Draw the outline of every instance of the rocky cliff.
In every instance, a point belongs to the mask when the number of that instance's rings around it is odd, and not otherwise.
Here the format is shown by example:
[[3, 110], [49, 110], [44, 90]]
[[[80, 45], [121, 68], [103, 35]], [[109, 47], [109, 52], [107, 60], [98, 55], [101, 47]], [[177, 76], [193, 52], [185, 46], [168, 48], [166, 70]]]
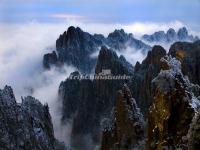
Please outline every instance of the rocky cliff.
[[141, 64], [138, 62], [136, 63], [134, 72], [133, 77], [129, 85], [133, 94], [133, 96], [136, 100], [143, 113], [146, 114], [147, 111], [153, 100], [153, 98], [151, 84], [152, 79], [153, 79], [157, 76], [161, 69], [161, 64], [160, 59], [166, 55], [166, 53], [165, 49], [160, 46], [154, 46], [151, 51], [149, 51], [146, 57], [142, 62]]
[[88, 73], [92, 72], [95, 67], [96, 62], [96, 58], [91, 57], [92, 54], [98, 51], [101, 46], [107, 46], [115, 50], [121, 51], [129, 47], [145, 52], [149, 50], [150, 46], [147, 45], [141, 41], [134, 38], [132, 34], [128, 34], [123, 31], [125, 30], [116, 30], [112, 33], [109, 34], [108, 37], [104, 37], [104, 36], [100, 34], [96, 34], [92, 35], [88, 33], [83, 31], [78, 27], [76, 28], [71, 26], [57, 39], [56, 44], [56, 53], [54, 52], [47, 54], [44, 55], [43, 60], [43, 64], [45, 68], [49, 69], [51, 65], [54, 65], [59, 66], [63, 64], [73, 65], [73, 66], [77, 68], [83, 73]]
[[[102, 119], [109, 116], [111, 111], [114, 106], [116, 102], [116, 98], [117, 92], [127, 80], [126, 79], [116, 80], [107, 80], [95, 79], [93, 80], [89, 79], [77, 80], [77, 76], [81, 76], [81, 74], [77, 72], [73, 72], [69, 78], [60, 84], [59, 94], [63, 102], [63, 122], [69, 119], [73, 119], [72, 136], [72, 144], [75, 148], [80, 149], [84, 149], [87, 145], [86, 139], [85, 138], [87, 134], [88, 139], [92, 139], [92, 143], [98, 144], [100, 141], [101, 126], [100, 125]], [[118, 57], [114, 51], [105, 47], [102, 47], [99, 54], [95, 71], [97, 73], [94, 75], [106, 76], [102, 70], [110, 70], [111, 75], [128, 75], [126, 76], [132, 75], [133, 71], [133, 67], [130, 68], [130, 64], [128, 64], [124, 58]], [[80, 144], [80, 140], [84, 141]], [[86, 149], [92, 149], [92, 147]]]
[[191, 90], [194, 86], [188, 79], [184, 77], [181, 71], [181, 63], [177, 59], [167, 56], [161, 59], [162, 64], [162, 70], [156, 78], [152, 81], [154, 90], [153, 97], [154, 95], [153, 102], [149, 110], [148, 121], [148, 149], [158, 150], [165, 149], [189, 149], [189, 141], [191, 138], [189, 133], [193, 119], [197, 110], [200, 106], [200, 102]]
[[38, 100], [34, 98], [29, 96], [22, 99], [22, 103], [20, 104], [16, 102], [15, 97], [12, 90], [10, 86], [5, 86], [4, 90], [0, 90], [0, 149], [5, 150], [42, 150], [46, 149], [51, 150], [66, 150], [65, 146], [61, 143], [56, 140], [54, 136], [54, 132], [50, 114], [49, 115], [49, 110], [48, 105], [42, 105]]
[[[132, 149], [135, 145], [135, 149], [148, 149], [152, 150], [171, 149], [178, 149], [197, 150], [200, 142], [199, 137], [199, 119], [200, 97], [200, 87], [198, 84], [194, 84], [189, 81], [190, 77], [184, 76], [192, 74], [190, 69], [186, 74], [181, 73], [185, 70], [183, 62], [184, 58], [182, 55], [177, 55], [176, 51], [174, 57], [167, 55], [164, 49], [159, 46], [155, 46], [149, 53], [146, 59], [141, 63], [136, 63], [135, 70], [133, 76], [134, 80], [128, 83], [132, 92], [135, 94], [135, 89], [141, 89], [137, 92], [143, 96], [143, 99], [139, 99], [138, 103], [143, 104], [140, 108], [144, 111], [146, 107], [146, 112], [144, 118], [148, 120], [147, 128], [142, 131], [148, 131], [146, 136], [141, 136], [143, 140], [138, 143], [130, 142], [135, 140], [139, 134], [135, 135], [135, 128], [129, 128], [130, 121], [127, 117], [130, 111], [126, 111], [127, 105], [124, 101], [128, 102], [127, 97], [123, 99], [124, 90], [120, 91], [117, 100], [114, 111], [110, 112], [114, 114], [111, 121], [109, 120], [105, 120], [106, 125], [102, 133], [101, 149], [105, 150], [116, 149]], [[194, 43], [185, 43], [190, 45], [185, 53], [183, 56], [187, 57], [187, 52], [191, 59], [196, 61], [196, 55], [189, 55], [191, 53], [199, 52], [197, 42]], [[180, 48], [181, 43], [176, 43], [178, 48]], [[198, 76], [193, 74], [191, 79]], [[153, 72], [154, 75], [147, 78], [149, 73], [151, 76]], [[168, 54], [173, 54], [171, 50]], [[152, 72], [151, 66], [155, 70]], [[135, 115], [137, 115], [137, 112], [133, 111]], [[137, 99], [140, 96], [135, 95]], [[144, 82], [144, 77], [147, 82]], [[149, 95], [144, 95], [149, 93]]]
[[[140, 130], [142, 134], [136, 133], [135, 130], [139, 130], [135, 125], [139, 120], [132, 121], [125, 117], [132, 111], [132, 116], [137, 118], [138, 113], [137, 109], [130, 110], [137, 107], [135, 103], [129, 103], [129, 101], [134, 102], [130, 93], [131, 92], [145, 118], [148, 119], [148, 137], [147, 149], [178, 148], [187, 149], [191, 147], [197, 147], [198, 143], [194, 139], [198, 139], [198, 120], [194, 121], [199, 103], [200, 87], [194, 84], [199, 84], [199, 40], [193, 43], [183, 42], [178, 42], [172, 45], [169, 51], [168, 55], [172, 55], [175, 59], [169, 56], [164, 59], [163, 57], [167, 55], [165, 49], [160, 46], [155, 46], [148, 52], [147, 56], [141, 63], [137, 62], [134, 68], [123, 56], [118, 57], [115, 50], [109, 49], [104, 46], [101, 47], [97, 60], [95, 60], [95, 75], [99, 75], [104, 76], [108, 73], [112, 75], [126, 75], [131, 76], [131, 79], [125, 80], [114, 80], [88, 79], [80, 80], [79, 78], [83, 76], [83, 73], [73, 72], [70, 77], [61, 83], [59, 89], [59, 95], [62, 100], [63, 106], [62, 110], [63, 114], [62, 119], [63, 123], [72, 120], [72, 126], [71, 143], [74, 149], [84, 150], [85, 149], [92, 150], [100, 143], [101, 127], [102, 120], [109, 118], [114, 106], [114, 112], [115, 120], [109, 122], [111, 128], [104, 130], [102, 134], [102, 138], [101, 149], [129, 149], [137, 146], [144, 149], [145, 141], [144, 128]], [[126, 34], [123, 30], [116, 30], [106, 38], [101, 35], [88, 35], [88, 39], [96, 41], [94, 48], [104, 44], [109, 45], [108, 41], [112, 41], [110, 47], [117, 49], [121, 49], [125, 48], [123, 43], [131, 42], [128, 37], [133, 35]], [[172, 40], [175, 35], [184, 37], [186, 34], [181, 35], [181, 32], [188, 33], [183, 29], [176, 34], [171, 30], [168, 31], [168, 38]], [[57, 59], [61, 65], [65, 60], [60, 61], [56, 53], [48, 59], [52, 62]], [[130, 88], [130, 92], [125, 86], [118, 94], [117, 91], [121, 89], [125, 82]], [[80, 61], [80, 64], [85, 66], [85, 64]], [[74, 28], [80, 32], [82, 30]], [[184, 129], [179, 131], [180, 127]], [[77, 54], [79, 60], [82, 61]], [[188, 76], [188, 80], [184, 75]], [[143, 143], [141, 146], [141, 140]], [[85, 54], [88, 55], [87, 51]], [[60, 51], [65, 51], [64, 49]], [[69, 58], [74, 58], [70, 56]]]
[[115, 150], [119, 150], [123, 149], [130, 150], [137, 147], [145, 147], [145, 146], [141, 144], [144, 139], [144, 122], [142, 114], [141, 114], [139, 109], [134, 98], [132, 98], [131, 93], [129, 89], [125, 84], [122, 89], [118, 93], [116, 104], [114, 108], [114, 114], [112, 120], [108, 125], [109, 126], [104, 125], [104, 129], [102, 134], [101, 149], [102, 150], [111, 150], [111, 149]]

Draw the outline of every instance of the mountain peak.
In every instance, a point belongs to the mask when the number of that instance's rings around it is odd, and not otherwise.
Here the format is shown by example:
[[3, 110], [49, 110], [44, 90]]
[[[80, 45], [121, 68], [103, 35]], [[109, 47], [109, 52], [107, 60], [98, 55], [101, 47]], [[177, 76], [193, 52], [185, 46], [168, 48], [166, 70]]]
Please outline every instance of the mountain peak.
[[183, 27], [179, 29], [177, 33], [179, 39], [182, 40], [189, 38], [188, 37], [188, 29], [187, 31], [186, 27]]
[[142, 50], [143, 52], [148, 51], [151, 47], [148, 45], [139, 40], [135, 39], [132, 34], [130, 34], [126, 33], [123, 29], [115, 30], [113, 31], [115, 32], [110, 33], [107, 38], [100, 34], [95, 34], [93, 35], [87, 32], [85, 32], [78, 27], [70, 26], [67, 31], [66, 31], [62, 34], [60, 36], [56, 41], [56, 53], [50, 53], [46, 55], [45, 56], [43, 60], [45, 69], [49, 69], [52, 65], [59, 64], [58, 66], [62, 65], [66, 63], [66, 64], [75, 66], [82, 73], [91, 73], [95, 66], [97, 58], [91, 58], [91, 54], [95, 53], [101, 46], [106, 45], [112, 49], [115, 50], [122, 51], [129, 47], [138, 50]]
[[110, 33], [109, 32], [108, 38], [117, 38], [118, 36], [119, 39], [123, 39], [129, 35], [126, 33], [125, 32], [123, 29], [115, 29], [114, 32]]
[[179, 29], [177, 33], [173, 28], [167, 29], [169, 30], [165, 33], [164, 31], [160, 31], [156, 32], [151, 35], [146, 34], [142, 36], [142, 39], [148, 42], [159, 42], [172, 43], [178, 41], [194, 41], [198, 39], [199, 38], [194, 38], [193, 36], [188, 34], [188, 29], [187, 31], [186, 27], [183, 27]]

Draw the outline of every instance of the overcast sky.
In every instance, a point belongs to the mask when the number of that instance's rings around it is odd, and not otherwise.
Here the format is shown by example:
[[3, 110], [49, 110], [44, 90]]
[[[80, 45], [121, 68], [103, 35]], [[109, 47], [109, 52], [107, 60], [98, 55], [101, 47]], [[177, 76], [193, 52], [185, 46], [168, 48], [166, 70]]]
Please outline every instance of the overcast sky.
[[74, 0], [0, 0], [0, 23], [19, 23], [28, 22], [34, 20], [39, 22], [43, 22], [54, 23], [61, 22], [65, 19], [86, 21], [87, 22], [113, 23], [117, 23], [124, 24], [135, 22], [166, 22], [177, 21], [177, 20], [186, 24], [195, 30], [200, 30], [200, 0], [136, 0]]

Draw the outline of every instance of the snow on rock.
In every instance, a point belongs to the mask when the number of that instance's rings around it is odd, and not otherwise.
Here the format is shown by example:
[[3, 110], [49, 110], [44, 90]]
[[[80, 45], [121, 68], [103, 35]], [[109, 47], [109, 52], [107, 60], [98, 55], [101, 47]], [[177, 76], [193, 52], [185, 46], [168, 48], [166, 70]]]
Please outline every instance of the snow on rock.
[[199, 91], [198, 85], [191, 84], [187, 77], [184, 76], [181, 70], [181, 63], [177, 59], [170, 56], [166, 56], [161, 59], [162, 65], [162, 70], [154, 80], [152, 80], [152, 88], [154, 98], [153, 103], [149, 109], [148, 122], [148, 148], [157, 150], [162, 149], [189, 149], [189, 143], [190, 137], [187, 137], [189, 130], [190, 130], [193, 119], [196, 115], [197, 111], [200, 106], [200, 102], [197, 97]]
[[50, 115], [48, 105], [43, 105], [36, 99], [30, 96], [22, 98], [22, 104], [17, 104], [13, 92], [12, 88], [10, 86], [6, 86], [2, 91], [0, 88], [0, 149], [19, 150], [29, 149], [32, 150], [41, 150], [45, 149], [52, 150], [66, 150], [65, 146], [54, 138], [54, 133]]

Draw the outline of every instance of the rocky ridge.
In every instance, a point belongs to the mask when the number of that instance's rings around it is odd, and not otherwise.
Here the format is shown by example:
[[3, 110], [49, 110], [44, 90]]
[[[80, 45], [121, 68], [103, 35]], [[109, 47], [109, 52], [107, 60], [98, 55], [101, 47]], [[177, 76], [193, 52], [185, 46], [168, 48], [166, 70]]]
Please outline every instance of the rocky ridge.
[[36, 99], [30, 96], [23, 98], [21, 104], [17, 103], [11, 87], [9, 86], [5, 86], [4, 90], [0, 90], [0, 149], [7, 150], [22, 150], [26, 149], [35, 150], [42, 150], [46, 149], [51, 150], [67, 150], [63, 143], [61, 143], [55, 139], [54, 134], [53, 126], [51, 121], [51, 117], [49, 111], [48, 105], [43, 105]]
[[82, 31], [79, 27], [75, 28], [76, 27], [70, 26], [67, 31], [60, 35], [56, 42], [56, 53], [55, 51], [51, 53], [45, 54], [43, 58], [43, 64], [45, 68], [49, 69], [51, 65], [54, 65], [59, 66], [65, 64], [69, 65], [73, 65], [75, 67], [83, 73], [91, 73], [95, 67], [96, 62], [96, 58], [91, 57], [92, 54], [98, 51], [99, 51], [100, 47], [105, 45], [106, 46], [111, 48], [114, 50], [122, 51], [128, 47], [134, 48], [134, 49], [143, 51], [144, 53], [150, 49], [151, 47], [147, 45], [141, 41], [134, 38], [132, 34], [129, 34], [125, 33], [123, 29], [119, 30], [115, 30], [114, 32], [109, 34], [108, 37], [104, 37], [104, 36], [100, 34], [96, 34], [92, 35], [86, 32]]

